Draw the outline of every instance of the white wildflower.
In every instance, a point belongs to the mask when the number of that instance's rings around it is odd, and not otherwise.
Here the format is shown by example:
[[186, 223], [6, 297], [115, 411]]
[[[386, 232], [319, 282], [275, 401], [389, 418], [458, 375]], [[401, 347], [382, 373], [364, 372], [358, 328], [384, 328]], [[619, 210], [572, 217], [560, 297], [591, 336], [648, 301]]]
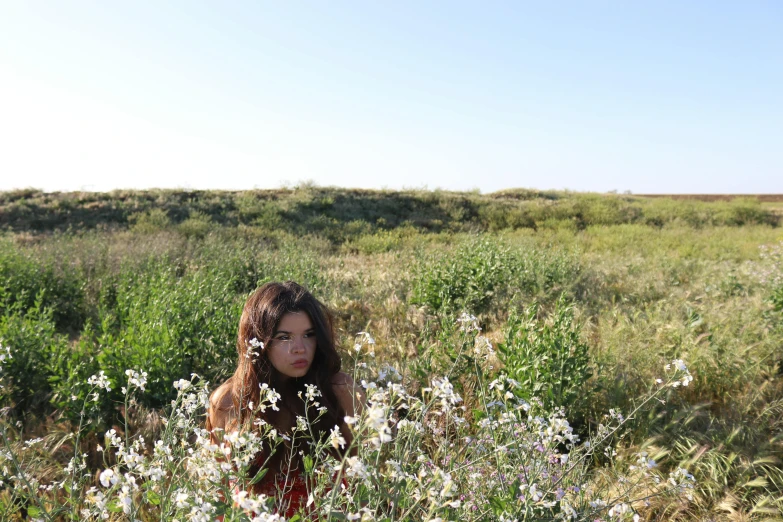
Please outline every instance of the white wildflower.
[[465, 312], [463, 312], [457, 320], [460, 330], [464, 332], [481, 331], [481, 329], [478, 323], [478, 319], [474, 316]]
[[110, 392], [111, 390], [111, 383], [103, 370], [100, 370], [99, 374], [91, 376], [87, 381], [91, 386], [95, 386]]
[[133, 385], [144, 391], [146, 386], [148, 373], [144, 371], [139, 372], [139, 371], [129, 369], [125, 371], [125, 375], [128, 376], [130, 385]]
[[100, 483], [103, 487], [107, 488], [116, 484], [120, 479], [119, 475], [115, 473], [113, 469], [109, 468], [103, 471], [99, 476]]
[[336, 424], [335, 427], [331, 430], [330, 435], [330, 444], [336, 449], [340, 448], [344, 448], [346, 444], [346, 441], [342, 435], [338, 426]]

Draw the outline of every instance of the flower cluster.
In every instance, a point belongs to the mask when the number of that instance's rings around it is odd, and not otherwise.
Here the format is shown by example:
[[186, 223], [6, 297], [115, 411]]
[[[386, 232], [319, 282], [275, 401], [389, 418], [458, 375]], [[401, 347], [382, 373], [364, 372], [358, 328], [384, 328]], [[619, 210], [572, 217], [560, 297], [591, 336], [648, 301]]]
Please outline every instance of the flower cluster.
[[354, 345], [354, 351], [358, 354], [362, 349], [364, 345], [368, 345], [368, 350], [367, 354], [371, 357], [375, 357], [374, 347], [376, 343], [373, 337], [367, 332], [362, 331], [362, 332], [357, 333], [356, 338]]
[[258, 341], [255, 337], [248, 342], [247, 351], [245, 355], [246, 358], [254, 360], [258, 358], [265, 348], [264, 342]]
[[759, 247], [760, 251], [760, 257], [762, 261], [762, 265], [758, 267], [757, 274], [758, 278], [762, 283], [769, 284], [773, 286], [778, 286], [783, 285], [783, 240], [774, 245], [762, 245]]
[[[0, 453], [1, 486], [10, 485], [11, 502], [24, 501], [39, 516], [50, 519], [54, 509], [74, 513], [84, 520], [112, 519], [119, 515], [129, 520], [158, 519], [205, 521], [216, 519], [284, 522], [286, 495], [259, 494], [254, 486], [269, 471], [259, 457], [299, 447], [294, 443], [303, 438], [310, 449], [304, 459], [309, 497], [299, 513], [301, 520], [506, 520], [559, 519], [630, 520], [640, 516], [648, 499], [656, 495], [688, 498], [694, 487], [694, 478], [686, 469], [665, 470], [645, 450], [628, 457], [625, 449], [613, 446], [619, 429], [639, 412], [610, 411], [598, 428], [581, 440], [561, 409], [546, 411], [541, 400], [520, 397], [520, 383], [504, 374], [473, 382], [470, 399], [478, 401], [470, 411], [465, 407], [463, 381], [448, 375], [431, 378], [428, 383], [402, 382], [399, 373], [389, 367], [377, 372], [378, 380], [360, 380], [367, 397], [363, 409], [329, 430], [323, 440], [312, 440], [314, 418], [298, 417], [293, 433], [283, 434], [257, 418], [227, 431], [203, 429], [203, 414], [210, 390], [196, 375], [174, 382], [178, 394], [151, 440], [122, 427], [108, 429], [98, 450], [105, 462], [96, 474], [89, 473], [83, 456], [76, 454], [50, 484], [42, 481], [51, 474], [33, 471], [25, 456], [46, 449], [46, 438], [7, 443], [14, 451]], [[670, 363], [668, 384], [654, 388], [647, 402], [675, 387], [689, 385], [692, 379], [685, 363], [678, 359]], [[256, 411], [278, 410], [279, 392], [262, 383]], [[144, 392], [146, 372], [128, 370], [128, 385]], [[307, 386], [299, 399], [318, 408], [321, 392], [314, 386]], [[90, 385], [106, 390], [111, 386], [105, 375], [99, 374], [88, 379]], [[593, 467], [599, 459], [612, 462], [611, 468]], [[66, 486], [71, 495], [57, 493]]]
[[463, 312], [457, 319], [460, 331], [468, 333], [471, 332], [480, 332], [481, 330], [477, 317], [466, 312]]
[[88, 380], [87, 383], [91, 386], [106, 390], [107, 392], [111, 392], [111, 383], [103, 370], [100, 370], [99, 374], [91, 376]]
[[672, 367], [676, 373], [677, 371], [677, 378], [671, 381], [670, 385], [673, 387], [684, 386], [688, 386], [693, 381], [693, 377], [682, 359], [677, 359], [664, 367], [667, 372], [672, 370]]
[[[138, 371], [129, 369], [125, 371], [125, 374], [128, 378], [128, 382], [129, 386], [136, 387], [142, 391], [145, 391], [147, 380], [148, 375], [146, 371]], [[126, 394], [125, 389], [123, 386], [123, 394]]]

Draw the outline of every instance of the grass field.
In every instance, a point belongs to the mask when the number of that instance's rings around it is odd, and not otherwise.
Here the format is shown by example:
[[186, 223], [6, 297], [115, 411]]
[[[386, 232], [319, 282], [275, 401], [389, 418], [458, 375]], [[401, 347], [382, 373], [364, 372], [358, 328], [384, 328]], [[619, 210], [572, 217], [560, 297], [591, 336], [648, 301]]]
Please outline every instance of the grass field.
[[[705, 201], [657, 197], [516, 191], [486, 195], [469, 193], [355, 191], [304, 186], [288, 190], [239, 193], [166, 191], [104, 194], [46, 194], [32, 190], [0, 194], [0, 324], [3, 451], [0, 455], [0, 509], [4, 520], [110, 518], [209, 519], [223, 509], [227, 520], [249, 516], [216, 499], [221, 481], [182, 473], [197, 468], [193, 451], [203, 408], [180, 409], [189, 399], [171, 385], [182, 378], [213, 389], [236, 365], [236, 327], [244, 298], [263, 281], [293, 279], [306, 285], [334, 311], [346, 370], [378, 385], [372, 405], [394, 429], [394, 440], [381, 444], [385, 428], [367, 423], [357, 443], [366, 471], [349, 473], [349, 491], [316, 500], [324, 519], [407, 520], [530, 520], [563, 518], [573, 509], [577, 519], [708, 520], [780, 520], [783, 516], [783, 238], [778, 203], [761, 196]], [[162, 419], [181, 419], [179, 468], [164, 468], [158, 483], [147, 473], [158, 456], [152, 443], [179, 433]], [[399, 395], [384, 387], [393, 368], [415, 413], [399, 414]], [[128, 369], [147, 372], [143, 387], [129, 383]], [[103, 435], [112, 428], [123, 442], [109, 451]], [[571, 433], [606, 446], [598, 450], [570, 440]], [[130, 447], [144, 460], [145, 472], [128, 463]], [[102, 481], [108, 468], [124, 479]], [[111, 389], [90, 378], [102, 373]], [[417, 418], [421, 431], [406, 431]], [[688, 377], [674, 364], [684, 360]]]

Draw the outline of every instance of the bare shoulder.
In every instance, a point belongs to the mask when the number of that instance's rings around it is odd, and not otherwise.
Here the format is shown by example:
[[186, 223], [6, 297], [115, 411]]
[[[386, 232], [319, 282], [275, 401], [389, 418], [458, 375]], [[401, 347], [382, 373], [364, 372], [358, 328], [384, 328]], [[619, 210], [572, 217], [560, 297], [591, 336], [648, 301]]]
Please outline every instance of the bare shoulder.
[[347, 415], [353, 416], [361, 412], [365, 402], [365, 398], [360, 386], [357, 386], [352, 377], [346, 373], [340, 372], [332, 378], [333, 389], [340, 405]]
[[340, 386], [355, 387], [355, 382], [351, 376], [344, 372], [339, 372], [333, 376], [332, 381], [332, 386]]
[[233, 399], [231, 382], [227, 381], [217, 388], [210, 396], [209, 402], [208, 421], [212, 428], [219, 428], [224, 429], [231, 419], [236, 416], [236, 411]]

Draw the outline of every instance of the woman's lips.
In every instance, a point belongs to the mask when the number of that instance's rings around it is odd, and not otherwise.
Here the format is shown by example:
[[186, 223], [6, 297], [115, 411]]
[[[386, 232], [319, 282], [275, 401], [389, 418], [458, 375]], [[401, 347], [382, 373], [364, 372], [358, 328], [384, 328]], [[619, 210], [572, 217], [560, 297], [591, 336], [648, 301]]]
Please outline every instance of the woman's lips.
[[298, 368], [302, 368], [307, 367], [309, 363], [306, 359], [300, 359], [291, 364], [293, 367]]

